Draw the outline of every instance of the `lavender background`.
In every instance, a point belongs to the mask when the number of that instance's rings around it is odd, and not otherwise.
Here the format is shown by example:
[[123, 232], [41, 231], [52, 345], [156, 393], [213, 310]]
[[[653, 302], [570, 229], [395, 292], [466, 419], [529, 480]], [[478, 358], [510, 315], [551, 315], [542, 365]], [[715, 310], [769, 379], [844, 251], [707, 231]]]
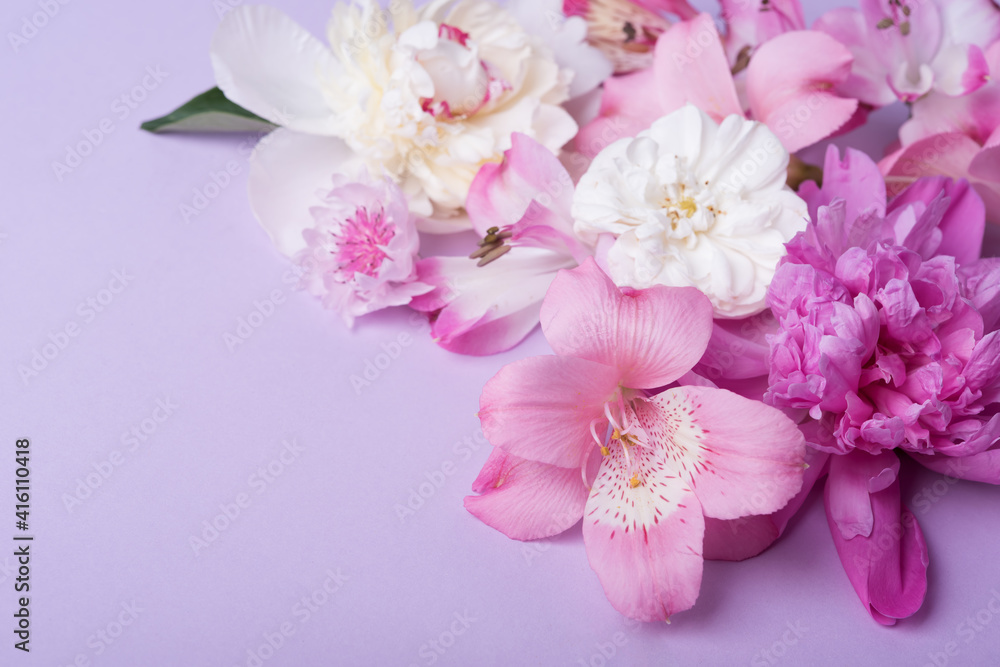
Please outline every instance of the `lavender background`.
[[[0, 221], [0, 641], [0, 665], [379, 665], [830, 664], [981, 664], [1000, 654], [1000, 583], [998, 489], [907, 468], [904, 495], [924, 527], [932, 558], [931, 585], [923, 610], [894, 628], [878, 627], [863, 610], [836, 557], [819, 496], [814, 495], [775, 548], [746, 563], [707, 563], [699, 605], [667, 626], [630, 624], [611, 608], [588, 565], [578, 527], [556, 539], [527, 544], [511, 541], [468, 516], [461, 503], [487, 454], [475, 415], [481, 387], [505, 362], [549, 350], [538, 332], [509, 354], [480, 359], [451, 355], [434, 346], [420, 322], [403, 309], [364, 319], [354, 331], [289, 284], [289, 268], [253, 220], [244, 188], [250, 146], [247, 137], [152, 136], [137, 127], [214, 84], [206, 50], [226, 0], [155, 2], [8, 0], [0, 10], [3, 161], [0, 166], [4, 213]], [[31, 654], [14, 650], [14, 440], [31, 438], [32, 495]], [[851, 139], [879, 153], [903, 111], [883, 111]], [[320, 35], [330, 7], [326, 1], [280, 0], [279, 6]], [[277, 303], [243, 343], [231, 350], [225, 339], [267, 299]], [[52, 166], [80, 141], [97, 144], [71, 172], [56, 176]], [[65, 344], [35, 377], [18, 374], [52, 340]], [[386, 367], [358, 394], [349, 379], [376, 362]], [[223, 529], [199, 550], [191, 545], [213, 521]], [[806, 2], [813, 19], [833, 2]], [[186, 221], [181, 206], [207, 205]], [[24, 30], [26, 42], [12, 45], [10, 35]], [[157, 401], [175, 405], [167, 416]]]

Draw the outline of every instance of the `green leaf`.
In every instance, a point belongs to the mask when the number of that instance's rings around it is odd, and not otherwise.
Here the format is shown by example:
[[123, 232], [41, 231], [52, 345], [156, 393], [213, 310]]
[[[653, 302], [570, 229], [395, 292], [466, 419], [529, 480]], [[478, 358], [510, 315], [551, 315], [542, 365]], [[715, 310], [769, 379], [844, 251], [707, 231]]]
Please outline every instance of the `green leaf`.
[[155, 133], [178, 132], [254, 132], [272, 130], [275, 125], [227, 99], [217, 86], [194, 98], [165, 116], [142, 123], [141, 129]]

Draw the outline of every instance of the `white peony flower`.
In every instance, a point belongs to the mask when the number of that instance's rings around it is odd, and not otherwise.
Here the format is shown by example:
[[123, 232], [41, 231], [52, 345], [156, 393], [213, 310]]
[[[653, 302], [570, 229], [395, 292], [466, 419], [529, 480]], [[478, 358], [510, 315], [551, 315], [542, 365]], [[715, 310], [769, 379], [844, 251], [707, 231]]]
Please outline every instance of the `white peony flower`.
[[634, 138], [621, 139], [599, 152], [578, 185], [572, 207], [576, 233], [585, 241], [595, 243], [602, 234], [614, 235], [606, 260], [614, 283], [639, 289], [659, 285], [697, 287], [712, 300], [716, 317], [739, 318], [763, 311], [767, 289], [785, 249], [783, 245], [806, 226], [807, 206], [785, 183], [789, 156], [777, 138], [765, 125], [733, 114], [717, 125], [707, 114], [689, 105], [654, 122], [651, 127]]
[[[218, 85], [230, 100], [283, 127], [277, 131], [334, 138], [347, 144], [352, 157], [365, 165], [373, 178], [388, 175], [400, 186], [423, 230], [445, 232], [470, 227], [463, 211], [468, 188], [481, 165], [501, 160], [514, 132], [524, 132], [555, 153], [577, 133], [577, 123], [561, 105], [570, 95], [574, 71], [560, 65], [554, 51], [500, 6], [486, 0], [435, 0], [417, 9], [411, 0], [391, 0], [385, 10], [372, 0], [356, 4], [337, 4], [328, 28], [330, 50], [278, 10], [265, 6], [241, 6], [226, 16], [212, 41], [212, 59]], [[310, 160], [328, 170], [313, 180], [326, 183], [340, 164], [318, 155]], [[295, 145], [294, 154], [300, 156], [309, 137], [276, 140], [274, 146]], [[317, 141], [314, 150], [342, 154]], [[267, 156], [268, 163], [281, 162], [280, 157]]]

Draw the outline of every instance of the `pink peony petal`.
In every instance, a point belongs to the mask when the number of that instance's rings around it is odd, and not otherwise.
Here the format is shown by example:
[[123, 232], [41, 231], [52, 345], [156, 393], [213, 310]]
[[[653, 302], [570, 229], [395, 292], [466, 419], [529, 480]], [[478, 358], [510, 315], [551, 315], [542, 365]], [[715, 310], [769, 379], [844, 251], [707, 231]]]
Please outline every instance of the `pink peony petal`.
[[624, 386], [632, 388], [654, 388], [669, 384], [693, 367], [705, 350], [712, 332], [712, 305], [698, 289], [657, 286], [646, 290], [619, 289], [591, 258], [572, 271], [561, 271], [550, 287], [541, 309], [542, 329], [556, 354], [588, 359], [617, 369]]
[[649, 447], [636, 447], [630, 460], [625, 459], [622, 447], [616, 447], [603, 461], [586, 506], [583, 525], [583, 534], [591, 566], [598, 575], [608, 599], [617, 610], [628, 617], [644, 621], [666, 621], [672, 614], [691, 608], [698, 597], [703, 569], [702, 546], [704, 535], [704, 520], [698, 500], [685, 481], [668, 473], [670, 464], [663, 452]]
[[[690, 103], [705, 112], [717, 122], [732, 114], [744, 115], [715, 23], [710, 15], [703, 13], [690, 20], [677, 23], [659, 37], [656, 45], [654, 65], [655, 77], [655, 91], [659, 94], [661, 108], [660, 115], [665, 115]], [[652, 97], [648, 88], [643, 94]]]
[[584, 455], [595, 447], [591, 425], [596, 419], [600, 422], [595, 429], [599, 437], [603, 437], [607, 428], [607, 420], [603, 418], [605, 403], [611, 399], [618, 386], [619, 376], [615, 368], [577, 358], [553, 356], [540, 356], [520, 360], [503, 367], [485, 386], [481, 397], [479, 415], [485, 435], [491, 444], [519, 457], [563, 467], [579, 469]]
[[559, 534], [577, 523], [582, 516], [589, 490], [584, 486], [579, 469], [562, 468], [526, 460], [509, 454], [499, 448], [495, 448], [473, 484], [473, 489], [478, 495], [466, 497], [464, 503], [467, 510], [485, 523], [513, 539], [530, 540], [548, 537]]
[[[968, 263], [979, 259], [982, 251], [982, 243], [985, 226], [985, 208], [982, 199], [966, 180], [953, 181], [943, 177], [922, 178], [901, 192], [892, 202], [888, 210], [890, 214], [894, 211], [915, 203], [924, 204], [933, 200], [938, 193], [943, 193], [950, 201], [943, 218], [937, 227], [940, 231], [941, 243], [935, 250], [935, 254], [954, 256], [959, 263]], [[904, 245], [914, 247], [908, 240]]]
[[685, 386], [668, 390], [636, 405], [636, 413], [651, 442], [665, 448], [671, 465], [688, 483], [698, 496], [706, 516], [721, 519], [737, 519], [743, 516], [769, 514], [778, 510], [800, 491], [805, 467], [805, 439], [795, 423], [777, 409], [721, 389]]
[[832, 90], [849, 75], [853, 58], [849, 50], [833, 38], [821, 32], [803, 30], [782, 34], [761, 45], [753, 56], [747, 70], [747, 93], [752, 117], [767, 124], [775, 133], [789, 152], [794, 152], [829, 136], [852, 119], [858, 107], [858, 100], [839, 96]]
[[846, 149], [842, 159], [838, 148], [834, 144], [826, 148], [822, 189], [811, 181], [806, 182], [800, 187], [799, 194], [808, 204], [811, 219], [815, 220], [819, 219], [818, 209], [822, 206], [828, 206], [836, 199], [843, 199], [845, 203], [844, 220], [849, 221], [855, 220], [865, 211], [873, 211], [880, 217], [885, 215], [886, 207], [886, 187], [884, 178], [878, 167], [870, 157], [861, 151], [851, 148]]
[[922, 604], [926, 591], [927, 547], [915, 518], [900, 502], [899, 481], [894, 477], [899, 465], [896, 455], [887, 451], [875, 456], [856, 450], [850, 454], [832, 457], [826, 489], [827, 514], [832, 536], [844, 568], [860, 599], [875, 620], [884, 625], [893, 625], [897, 619], [913, 615]]

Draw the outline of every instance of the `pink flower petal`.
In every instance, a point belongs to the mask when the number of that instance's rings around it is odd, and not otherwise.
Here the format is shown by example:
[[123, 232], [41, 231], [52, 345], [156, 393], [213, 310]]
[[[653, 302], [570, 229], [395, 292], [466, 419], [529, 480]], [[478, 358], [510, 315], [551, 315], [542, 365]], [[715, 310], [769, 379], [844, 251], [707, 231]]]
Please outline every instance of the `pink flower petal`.
[[[617, 446], [603, 461], [586, 506], [583, 525], [583, 534], [591, 566], [598, 575], [608, 599], [617, 610], [628, 617], [644, 621], [665, 621], [673, 614], [691, 608], [698, 597], [703, 569], [702, 546], [704, 534], [704, 520], [698, 500], [684, 480], [669, 474], [669, 463], [663, 451], [648, 447], [634, 447], [631, 461], [624, 459], [623, 448]], [[639, 479], [639, 485], [633, 487], [632, 479]]]
[[849, 76], [853, 59], [849, 50], [830, 36], [816, 31], [795, 31], [780, 35], [761, 45], [753, 56], [747, 70], [747, 93], [752, 117], [767, 124], [775, 133], [789, 152], [797, 151], [831, 135], [850, 120], [858, 108], [858, 100], [842, 97], [831, 90]]
[[714, 519], [706, 517], [706, 527], [704, 547], [704, 557], [709, 560], [740, 561], [760, 554], [782, 535], [790, 520], [800, 509], [818, 481], [827, 474], [827, 464], [830, 454], [806, 447], [806, 461], [809, 466], [804, 473], [802, 488], [783, 508], [769, 515], [753, 515], [731, 520]]
[[771, 514], [784, 506], [801, 490], [805, 463], [805, 439], [795, 423], [775, 408], [721, 389], [684, 386], [668, 390], [636, 405], [636, 413], [651, 441], [665, 447], [670, 464], [691, 486], [698, 496], [706, 516], [721, 519], [735, 519], [750, 515]]
[[805, 29], [806, 25], [800, 0], [721, 0], [723, 18], [727, 26], [727, 32], [725, 40], [730, 62], [734, 62], [741, 49], [748, 46], [754, 48], [785, 32]]
[[504, 154], [504, 160], [499, 164], [487, 163], [478, 172], [470, 187], [466, 203], [466, 209], [473, 226], [479, 234], [484, 235], [491, 226], [504, 227], [520, 222], [532, 201], [538, 201], [543, 207], [566, 214], [563, 218], [551, 215], [548, 219], [558, 230], [572, 237], [572, 220], [569, 215], [574, 183], [556, 156], [547, 148], [522, 133], [515, 133], [511, 135], [512, 146]]
[[584, 486], [579, 469], [562, 468], [526, 460], [509, 454], [499, 448], [495, 448], [473, 484], [473, 489], [478, 495], [466, 497], [464, 503], [466, 509], [480, 520], [511, 538], [521, 540], [533, 540], [557, 535], [577, 523], [582, 516], [589, 490]]
[[[661, 115], [666, 115], [690, 103], [702, 110], [718, 122], [732, 114], [744, 115], [715, 23], [710, 15], [703, 13], [690, 20], [677, 23], [659, 37], [655, 49], [654, 63], [655, 77], [655, 90], [659, 95], [661, 106]], [[652, 97], [648, 88], [643, 94]]]
[[888, 85], [886, 79], [889, 70], [878, 48], [872, 48], [868, 27], [869, 23], [862, 12], [855, 8], [839, 7], [824, 14], [813, 24], [813, 30], [824, 32], [835, 39], [851, 51], [854, 58], [851, 72], [847, 79], [837, 86], [837, 91], [846, 97], [859, 99], [863, 103], [877, 107], [885, 106], [896, 101], [896, 95]]
[[591, 360], [617, 369], [624, 386], [632, 388], [654, 388], [669, 384], [692, 368], [705, 351], [712, 331], [712, 305], [698, 289], [657, 286], [646, 290], [619, 289], [591, 258], [578, 268], [560, 272], [549, 289], [541, 309], [542, 328], [555, 353]]
[[599, 117], [581, 128], [575, 139], [576, 149], [585, 157], [592, 158], [609, 145], [624, 137], [633, 137], [647, 128], [665, 113], [657, 96], [648, 93], [657, 83], [656, 75], [652, 67], [632, 73], [609, 78], [605, 81]]
[[899, 461], [890, 450], [874, 456], [855, 449], [851, 454], [832, 457], [826, 489], [827, 514], [832, 536], [844, 568], [860, 599], [875, 620], [884, 625], [893, 625], [896, 619], [910, 616], [919, 609], [926, 594], [928, 554], [921, 530], [914, 516], [900, 502], [899, 483], [895, 476]]
[[[931, 177], [921, 179], [908, 187], [893, 200], [888, 210], [890, 214], [894, 211], [913, 204], [922, 205], [932, 201], [937, 193], [944, 193], [949, 199], [949, 206], [937, 228], [940, 230], [941, 242], [933, 254], [954, 256], [959, 263], [969, 263], [979, 259], [982, 251], [982, 242], [985, 225], [985, 209], [982, 199], [966, 180], [953, 181], [943, 177]], [[908, 241], [904, 245], [913, 248]]]
[[479, 415], [485, 435], [491, 444], [517, 456], [539, 462], [579, 470], [584, 454], [596, 447], [590, 426], [595, 419], [602, 420], [595, 429], [599, 437], [603, 437], [607, 428], [607, 420], [603, 419], [605, 403], [610, 400], [617, 389], [619, 376], [614, 368], [577, 358], [554, 356], [539, 356], [520, 360], [504, 367], [485, 385], [480, 401]]

